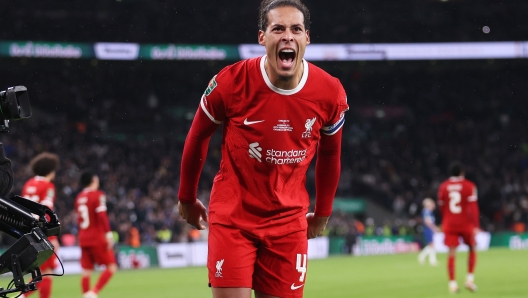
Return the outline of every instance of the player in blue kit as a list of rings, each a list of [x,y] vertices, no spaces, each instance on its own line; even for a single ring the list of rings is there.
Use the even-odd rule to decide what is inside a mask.
[[[429,263],[434,266],[437,265],[436,252],[434,247],[433,238],[434,233],[439,230],[435,223],[435,217],[433,212],[436,206],[434,201],[430,198],[425,198],[423,201],[423,207],[422,214],[424,229],[423,233],[424,237],[425,245],[418,257],[420,264],[424,264],[428,255],[429,257]]]

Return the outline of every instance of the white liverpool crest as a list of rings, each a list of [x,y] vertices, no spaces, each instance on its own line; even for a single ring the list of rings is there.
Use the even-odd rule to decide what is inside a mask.
[[[224,259],[221,260],[216,262],[216,271],[217,269],[215,276],[218,277],[222,277],[222,266],[224,262]]]
[[[302,134],[302,138],[310,138],[311,136],[312,127],[314,124],[316,120],[316,117],[311,118],[313,119],[307,119],[305,125],[306,130]]]

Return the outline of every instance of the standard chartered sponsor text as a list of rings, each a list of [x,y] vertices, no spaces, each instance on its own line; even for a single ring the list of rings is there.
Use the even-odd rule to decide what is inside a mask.
[[[266,152],[266,162],[277,164],[293,164],[302,162],[306,158],[306,154],[307,150],[306,149],[302,150],[281,150],[267,149]]]
[[[153,46],[151,50],[151,59],[161,60],[165,59],[170,60],[198,60],[205,59],[222,60],[226,59],[227,55],[226,50],[213,47],[209,48],[203,47],[180,47],[171,45],[165,48]]]
[[[52,44],[36,44],[29,42],[25,44],[19,44],[15,43],[11,44],[9,48],[9,52],[11,57],[41,57],[64,58],[80,58],[82,55],[82,49],[78,47],[72,45]]]

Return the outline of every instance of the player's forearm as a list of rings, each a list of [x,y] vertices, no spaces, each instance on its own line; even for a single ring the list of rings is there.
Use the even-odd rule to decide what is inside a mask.
[[[321,140],[319,144],[316,165],[315,174],[316,194],[315,215],[322,217],[330,216],[332,212],[332,207],[340,176],[340,164],[341,144],[342,130],[331,136],[322,135]]]
[[[178,194],[179,200],[183,203],[194,203],[196,199],[200,174],[203,168],[207,155],[209,142],[211,137],[218,126],[208,118],[201,109],[198,109],[186,139],[182,156],[180,180],[180,186]]]

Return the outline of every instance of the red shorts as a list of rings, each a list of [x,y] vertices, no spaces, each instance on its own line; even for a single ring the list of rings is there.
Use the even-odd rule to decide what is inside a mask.
[[[256,291],[271,295],[282,297],[302,297],[306,278],[308,241],[306,229],[281,233],[276,230],[257,231],[258,235],[246,231],[217,224],[211,224],[209,228],[208,249],[208,270],[209,281],[212,287],[221,287],[252,288]]]
[[[41,263],[40,270],[43,271],[47,270],[49,269],[53,271],[54,269],[58,267],[59,264],[56,256],[54,255],[56,254],[52,254],[42,265]],[[49,236],[48,239],[49,241],[59,239],[55,236]],[[59,247],[55,247],[55,252],[58,248]]]
[[[108,266],[108,265],[116,263],[114,252],[112,249],[108,249],[107,244],[103,245],[82,247],[81,248],[81,258],[80,262],[83,269],[89,269],[93,271],[95,264]]]
[[[445,232],[444,235],[445,235],[444,244],[449,247],[456,247],[460,244],[459,239],[460,237],[466,245],[470,246],[474,246],[476,245],[475,234],[473,231],[467,231],[465,232]]]

